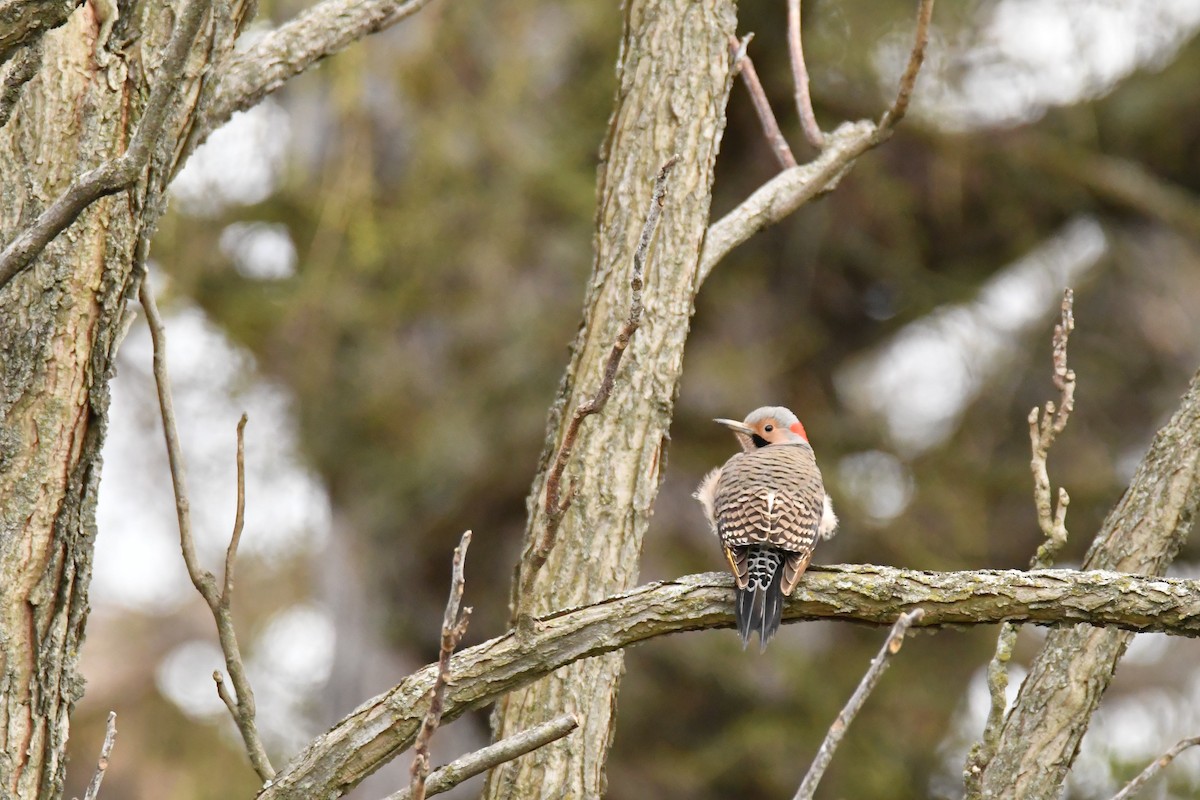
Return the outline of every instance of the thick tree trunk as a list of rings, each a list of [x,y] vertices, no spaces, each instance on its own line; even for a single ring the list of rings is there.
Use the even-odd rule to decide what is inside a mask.
[[[172,115],[142,177],[127,191],[96,201],[25,270],[0,290],[0,500],[0,797],[53,798],[62,794],[69,713],[84,688],[76,668],[86,620],[95,528],[94,512],[108,402],[108,383],[126,302],[140,279],[139,260],[160,209],[163,189],[174,168],[200,89],[200,67],[215,51],[205,42],[194,49],[184,80],[177,82]],[[64,24],[30,45],[43,47],[42,67],[22,89],[9,121],[0,131],[0,241],[7,243],[85,171],[123,153],[141,117],[177,13],[168,3],[140,4],[141,16],[116,27],[112,35],[129,34],[130,49],[99,67],[94,50],[101,25],[92,2],[77,7]]]
[[[563,490],[573,477],[580,491],[558,530],[557,543],[528,594],[514,599],[516,613],[537,615],[589,602],[633,586],[638,578],[641,545],[664,468],[668,432],[697,285],[699,258],[709,215],[713,168],[725,122],[725,107],[731,79],[728,40],[737,23],[733,0],[629,0],[618,72],[619,87],[599,177],[594,268],[585,304],[584,319],[550,424],[546,452],[530,500],[527,552],[547,523],[543,507],[546,470],[574,409],[596,391],[614,339],[629,310],[632,258],[650,200],[653,176],[673,153],[681,156],[670,177],[665,208],[645,277],[645,317],[624,358],[606,410],[583,423]],[[494,715],[494,736],[504,737],[564,712],[575,712],[582,727],[570,737],[492,772],[486,793],[489,798],[596,798],[604,793],[604,764],[613,733],[616,694],[624,660],[619,652],[570,665],[551,676],[500,701]]]
[[[1003,726],[996,751],[981,775],[982,797],[1058,798],[1091,717],[1108,685],[1133,632],[1080,625],[1050,633],[1041,653],[1037,657]],[[1200,374],[1196,375],[1177,413],[1156,436],[1123,498],[1108,516],[1085,559],[1083,569],[1118,571],[1150,576],[1163,575],[1190,530],[1200,505]]]

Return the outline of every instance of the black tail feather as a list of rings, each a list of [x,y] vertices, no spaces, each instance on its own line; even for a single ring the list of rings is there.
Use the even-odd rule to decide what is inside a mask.
[[[764,651],[768,642],[775,634],[780,626],[783,602],[782,585],[782,559],[772,551],[773,558],[760,561],[770,573],[755,575],[752,568],[747,588],[737,590],[736,607],[737,626],[745,649],[754,631],[759,632],[760,652]],[[752,562],[758,560],[751,557]]]

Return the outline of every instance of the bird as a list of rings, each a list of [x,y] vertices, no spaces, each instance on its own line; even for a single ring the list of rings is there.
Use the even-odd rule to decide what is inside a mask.
[[[818,538],[827,539],[835,533],[838,523],[805,429],[795,414],[783,406],[764,406],[753,411],[742,421],[721,418],[714,421],[732,430],[743,450],[706,475],[695,492],[715,535],[720,541],[736,583],[736,619],[744,649],[754,632],[758,632],[761,653],[780,625],[783,599],[792,593],[809,564]]]

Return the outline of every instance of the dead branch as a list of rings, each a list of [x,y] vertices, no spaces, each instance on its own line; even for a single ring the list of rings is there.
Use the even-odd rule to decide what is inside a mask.
[[[1046,538],[1030,561],[1030,569],[1048,569],[1066,542],[1065,514],[1069,501],[1069,494],[1060,486],[1058,507],[1052,511],[1047,462],[1048,452],[1057,435],[1064,430],[1074,405],[1075,373],[1067,367],[1067,344],[1074,327],[1072,289],[1066,288],[1063,295],[1060,321],[1055,327],[1052,339],[1053,381],[1060,393],[1059,402],[1047,401],[1043,409],[1033,408],[1028,417],[1031,442],[1031,469],[1034,480],[1034,500],[1040,528]],[[1001,627],[995,652],[986,673],[990,707],[981,738],[972,748],[964,767],[964,781],[968,797],[979,797],[982,790],[980,779],[997,748],[1007,706],[1008,666],[1018,636],[1020,625],[1006,621]]]
[[[809,77],[802,48],[800,0],[788,0],[788,34],[789,54],[793,76],[795,101],[805,137],[810,144],[818,150],[824,148],[824,136],[816,120],[812,105],[809,84]]]
[[[747,50],[749,44],[753,37],[752,32],[739,41],[736,37],[730,35],[730,50],[733,70],[741,75],[744,84],[749,92],[752,103],[769,144],[782,168],[787,169],[797,166],[797,162],[787,142],[782,133]]]
[[[198,132],[193,138],[192,146],[197,146],[236,112],[250,108],[278,89],[291,78],[367,35],[382,31],[411,16],[429,4],[430,0],[324,0],[259,39],[245,50],[234,54],[219,79],[211,104],[197,125]]]
[[[890,664],[890,658],[900,650],[909,627],[921,619],[924,613],[920,607],[900,615],[893,626],[883,646],[871,663],[856,689],[829,729],[823,742],[793,800],[811,800],[822,777],[845,733],[886,669]]]
[[[704,241],[699,270],[699,282],[703,281],[722,258],[757,232],[778,222],[806,203],[834,189],[860,156],[887,140],[907,109],[915,81],[924,57],[934,0],[921,0],[913,49],[893,104],[883,115],[878,124],[865,120],[843,124],[827,137],[821,154],[812,162],[785,170],[767,182],[733,210],[709,227]]]
[[[237,506],[234,529],[226,554],[226,569],[222,588],[218,587],[215,576],[201,566],[195,548],[186,481],[186,470],[179,438],[166,359],[165,329],[147,278],[143,276],[138,296],[147,316],[153,347],[153,372],[157,388],[162,422],[175,498],[181,549],[190,579],[209,607],[214,619],[221,647],[236,697],[230,694],[219,672],[214,672],[214,679],[219,696],[226,705],[239,729],[252,765],[263,781],[269,781],[275,774],[258,733],[255,721],[256,712],[253,691],[246,673],[231,614],[233,579],[232,568],[241,534],[244,517],[244,429],[247,419],[243,414],[237,428]]]
[[[442,793],[479,774],[533,751],[565,736],[578,727],[578,721],[573,714],[565,714],[547,722],[540,724],[462,757],[430,774],[426,783],[426,796]],[[389,796],[383,800],[411,800],[413,796],[411,789],[405,788]]]
[[[633,259],[633,267],[630,282],[630,305],[627,319],[618,333],[607,360],[601,382],[594,395],[576,408],[546,478],[544,506],[547,520],[522,569],[521,596],[527,596],[538,572],[545,563],[556,542],[556,535],[562,520],[574,497],[575,489],[573,484],[565,498],[560,499],[560,484],[582,423],[585,418],[603,410],[613,389],[617,372],[623,355],[640,324],[643,310],[642,295],[645,262],[665,201],[667,177],[680,156],[674,154],[660,169],[656,178],[649,207]]]
[[[1200,637],[1200,582],[1165,578],[1144,578],[1117,572],[1065,570],[989,570],[969,572],[933,572],[866,565],[811,567],[784,608],[784,621],[836,619],[891,626],[900,614],[919,607],[926,613],[915,625],[925,628],[999,623],[1004,619],[1055,626],[1087,624]],[[526,633],[515,631],[456,653],[450,665],[454,680],[446,691],[443,722],[484,706],[571,663],[672,633],[734,627],[733,611],[729,599],[734,581],[727,573],[708,573],[648,584],[585,606],[563,610],[538,618]],[[423,701],[436,679],[437,665],[430,665],[403,679],[396,687],[366,702],[294,758],[257,800],[276,800],[339,796],[413,743],[423,720]]]
[[[426,793],[426,782],[430,768],[429,742],[440,723],[443,709],[445,690],[450,681],[450,659],[466,630],[472,609],[468,607],[460,611],[465,582],[464,575],[465,557],[473,534],[468,530],[462,536],[459,544],[454,550],[451,587],[442,625],[437,677],[430,692],[430,701],[414,746],[415,753],[411,768],[411,782],[408,795],[414,800],[424,800]]]
[[[187,0],[178,14],[177,21],[137,130],[124,154],[108,160],[104,164],[81,175],[47,208],[39,214],[35,221],[11,240],[0,254],[0,289],[36,259],[49,242],[69,226],[87,207],[100,198],[119,192],[136,182],[143,172],[173,110],[178,102],[177,91],[189,53],[204,16],[211,6],[211,0]]]
[[[903,119],[908,109],[914,87],[924,59],[933,9],[934,0],[921,0],[918,12],[914,42],[906,68],[900,79],[896,96],[891,106],[880,119],[879,128],[885,131],[892,128]]]
[[[1114,796],[1111,800],[1128,800],[1132,797],[1181,753],[1185,750],[1200,744],[1200,737],[1192,737],[1180,741],[1171,748],[1148,765],[1145,769]]]
[[[114,745],[117,732],[115,724],[116,714],[110,711],[107,717],[106,730],[94,775],[85,792],[83,800],[96,800],[109,763],[110,756]]]

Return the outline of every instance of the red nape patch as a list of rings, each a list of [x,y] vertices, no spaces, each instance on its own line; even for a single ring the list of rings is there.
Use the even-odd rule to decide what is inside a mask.
[[[790,430],[805,439],[805,441],[809,441],[805,430],[803,426],[800,422],[796,422],[790,426]]]

